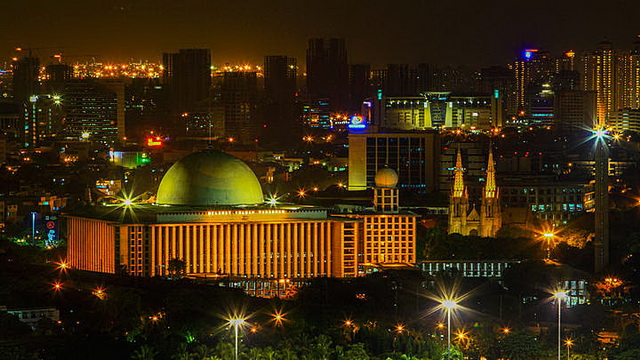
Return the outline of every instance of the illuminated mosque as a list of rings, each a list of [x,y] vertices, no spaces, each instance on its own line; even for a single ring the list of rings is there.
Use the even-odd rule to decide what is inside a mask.
[[[252,170],[240,159],[214,149],[188,155],[173,165],[164,176],[158,188],[155,205],[125,202],[117,205],[92,206],[67,214],[68,260],[75,269],[106,273],[125,273],[136,276],[170,276],[169,263],[172,259],[184,260],[187,275],[204,276],[223,276],[242,279],[306,279],[316,277],[354,277],[364,275],[370,267],[411,265],[415,264],[416,215],[398,210],[397,173],[387,167],[377,172],[372,211],[332,215],[328,209],[321,207],[265,202],[260,183]]]

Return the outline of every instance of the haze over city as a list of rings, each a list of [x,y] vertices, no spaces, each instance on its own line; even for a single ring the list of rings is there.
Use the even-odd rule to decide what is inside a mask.
[[[392,1],[264,1],[260,0],[234,1],[96,1],[72,1],[46,2],[29,0],[4,3],[0,18],[0,57],[10,57],[13,47],[36,48],[44,56],[60,51],[71,56],[95,54],[103,61],[158,60],[161,53],[178,48],[201,47],[212,49],[213,63],[257,63],[265,54],[283,54],[303,58],[307,38],[316,37],[338,37],[346,39],[349,50],[349,61],[355,63],[367,62],[373,64],[426,62],[431,63],[482,66],[503,64],[517,55],[521,48],[543,48],[552,52],[588,50],[604,38],[621,45],[630,43],[639,30],[635,16],[640,9],[640,4],[631,0],[614,1],[605,5],[596,1],[540,1],[528,4],[506,1]]]

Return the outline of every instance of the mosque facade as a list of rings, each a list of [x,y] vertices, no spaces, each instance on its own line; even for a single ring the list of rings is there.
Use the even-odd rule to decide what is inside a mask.
[[[377,177],[373,211],[334,215],[326,208],[302,205],[265,203],[260,185],[253,171],[239,159],[218,151],[208,150],[188,155],[173,165],[162,179],[154,204],[141,204],[94,206],[66,214],[68,239],[68,262],[76,269],[106,273],[125,273],[136,276],[165,276],[170,274],[169,263],[173,258],[185,261],[187,274],[224,276],[246,279],[305,279],[317,277],[355,277],[365,274],[367,267],[400,264],[410,266],[415,263],[416,215],[401,212],[398,207],[397,173],[390,169],[383,169]]]

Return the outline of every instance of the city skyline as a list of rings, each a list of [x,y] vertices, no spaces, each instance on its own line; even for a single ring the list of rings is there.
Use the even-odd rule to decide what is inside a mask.
[[[594,4],[573,1],[558,3],[544,2],[531,9],[519,9],[500,2],[484,4],[465,1],[452,4],[420,2],[387,3],[379,1],[369,2],[366,6],[353,2],[342,4],[331,2],[318,4],[287,1],[267,4],[256,0],[235,4],[211,4],[192,1],[178,5],[163,0],[158,2],[141,1],[133,4],[123,1],[108,3],[89,2],[81,4],[65,3],[48,4],[32,2],[6,4],[0,32],[5,35],[0,43],[0,58],[11,58],[15,47],[31,48],[42,57],[61,51],[72,62],[86,60],[87,56],[97,56],[105,62],[129,59],[159,59],[162,53],[182,48],[211,48],[213,63],[260,63],[263,55],[282,54],[300,59],[302,67],[308,38],[325,37],[345,38],[350,63],[426,63],[484,66],[502,64],[516,57],[523,48],[544,48],[553,53],[568,50],[589,51],[605,38],[621,48],[630,47],[637,32],[632,15],[640,6],[624,0],[601,9]]]

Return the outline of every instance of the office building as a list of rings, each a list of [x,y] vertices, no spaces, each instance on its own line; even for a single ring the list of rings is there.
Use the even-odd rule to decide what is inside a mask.
[[[360,111],[363,101],[372,96],[371,75],[371,69],[370,64],[356,64],[350,65],[349,78],[349,107],[348,109],[350,113],[357,113]]]
[[[24,112],[23,106],[10,100],[0,100],[0,131],[5,134],[7,138],[12,140],[21,138],[23,136],[24,130],[23,120]]]
[[[125,130],[124,117],[124,85],[121,81],[113,80],[106,81],[90,80],[74,80],[66,83],[63,95],[61,99],[63,110],[65,114],[65,120],[61,131],[65,140],[84,140],[100,142],[106,145],[111,145],[123,139]]]
[[[489,129],[503,125],[503,111],[500,91],[496,90],[491,95],[459,94],[444,92],[425,92],[421,96],[405,97],[390,97],[384,96],[379,100],[373,101],[373,123],[383,129],[406,130],[419,130],[451,128],[458,129]]]
[[[211,85],[211,59],[210,50],[206,49],[181,49],[176,53],[167,53],[163,54],[163,65],[164,67],[163,78],[164,83],[168,90],[169,95],[168,99],[170,112],[177,115],[195,110],[204,105],[206,105],[209,98]]]
[[[430,91],[433,86],[433,75],[429,72],[433,69],[427,64],[422,63],[415,66],[407,64],[388,64],[384,72],[383,87],[382,87],[384,95],[392,97],[413,96],[417,96],[424,92]],[[446,90],[452,90],[450,88]]]
[[[309,128],[330,129],[334,129],[334,124],[332,120],[333,108],[329,99],[321,98],[322,99],[311,100],[303,103],[302,114],[303,123]]]
[[[397,172],[399,179],[398,183],[401,188],[410,188],[425,192],[436,190],[438,186],[438,171],[440,152],[440,138],[437,132],[359,133],[351,132],[349,136],[349,160],[348,164],[349,176],[348,190],[363,190],[375,186],[375,174],[380,170],[387,167]]]
[[[298,138],[299,128],[295,112],[295,106],[297,89],[296,84],[297,68],[296,59],[285,56],[266,56],[264,59],[264,87],[266,99],[264,111],[264,122],[266,126],[264,134],[268,141],[283,141]]]
[[[514,175],[501,176],[501,197],[504,208],[528,208],[539,219],[557,225],[566,224],[567,221],[588,211],[593,211],[594,204],[593,195],[593,186],[587,182],[575,181],[556,181],[553,176],[537,175]]]
[[[482,93],[491,94],[497,90],[501,96],[504,113],[509,117],[513,116],[517,113],[515,82],[513,71],[506,67],[493,66],[491,67],[481,69],[480,74],[480,90]]]
[[[21,146],[32,149],[49,141],[55,140],[59,134],[65,120],[65,114],[62,103],[63,96],[60,92],[58,95],[44,94],[32,95],[24,113],[25,126],[23,135],[21,139]]]
[[[192,112],[181,114],[181,120],[184,124],[186,129],[186,138],[207,138],[216,139],[224,137],[225,133],[224,114],[224,108],[219,106],[213,108],[208,112]]]
[[[12,63],[13,75],[13,97],[15,102],[22,104],[27,104],[31,96],[39,94],[40,90],[39,76],[40,64],[39,59],[30,55],[16,60]]]
[[[583,130],[586,128],[592,128],[595,124],[593,123],[596,118],[597,104],[595,91],[565,90],[555,92],[554,106],[555,108],[555,125],[558,130],[563,131],[570,131]]]
[[[554,92],[548,82],[539,86],[530,86],[528,94],[529,98],[527,102],[528,109],[523,117],[527,119],[527,125],[542,126],[549,126],[554,124],[555,120],[555,108],[554,104],[555,100]]]
[[[50,64],[46,66],[46,73],[47,77],[45,85],[46,85],[46,92],[53,94],[59,94],[64,88],[65,82],[69,81],[73,76],[73,71],[72,67],[66,64],[57,63],[55,64]]]
[[[309,46],[307,50],[307,88],[309,100],[328,99],[334,111],[346,111],[348,106],[348,89],[349,71],[347,59],[347,52],[344,39],[333,38],[331,39],[324,39],[314,38],[309,40]]]
[[[223,109],[224,115],[224,124],[225,136],[233,139],[239,143],[244,144],[254,143],[259,136],[264,124],[259,112],[259,95],[257,81],[257,72],[250,72],[236,71],[234,72],[225,72],[221,90],[219,103]]]

